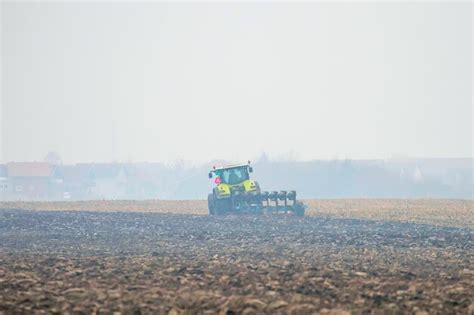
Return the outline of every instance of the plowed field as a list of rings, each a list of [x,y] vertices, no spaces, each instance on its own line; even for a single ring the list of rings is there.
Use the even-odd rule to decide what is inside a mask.
[[[455,219],[432,220],[421,211],[416,220],[383,208],[380,213],[390,214],[386,218],[378,214],[372,217],[366,213],[358,216],[356,210],[336,212],[299,218],[291,216],[238,216],[216,217],[192,214],[198,212],[191,208],[186,214],[185,207],[193,207],[193,202],[186,201],[182,211],[157,211],[139,212],[140,202],[130,211],[108,205],[108,211],[59,211],[40,211],[37,203],[35,210],[16,209],[10,204],[3,204],[0,211],[0,314],[61,313],[138,314],[151,313],[174,314],[236,314],[387,313],[451,313],[474,314],[474,231],[468,219],[460,224],[455,209],[448,213]],[[459,216],[469,215],[473,203],[460,201]],[[368,202],[367,210],[376,207]],[[407,215],[405,207],[399,212]]]

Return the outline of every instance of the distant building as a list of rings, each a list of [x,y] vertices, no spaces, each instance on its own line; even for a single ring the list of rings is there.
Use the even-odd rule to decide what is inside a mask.
[[[0,200],[6,200],[9,193],[10,188],[9,181],[7,175],[7,170],[6,165],[0,164]]]
[[[422,183],[424,181],[424,177],[419,167],[420,166],[416,166],[416,167],[413,173],[413,181],[416,183]]]
[[[91,169],[91,177],[92,181],[91,194],[93,198],[104,199],[124,199],[126,189],[127,177],[124,166],[118,163],[98,163],[96,164],[92,164]]]
[[[92,174],[92,164],[82,163],[74,165],[62,165],[57,168],[56,177],[61,180],[61,195],[60,199],[67,200],[77,200],[90,199],[92,192],[91,190],[94,184]]]
[[[163,182],[165,168],[162,165],[153,163],[137,163],[135,164],[125,164],[124,167],[127,179],[125,195],[126,198],[141,200],[146,199],[154,199],[158,198],[159,194],[166,191],[166,186]],[[168,180],[168,188],[172,185],[171,180]]]
[[[50,164],[46,162],[11,162],[6,165],[6,171],[8,182],[8,193],[5,199],[20,200],[40,200],[55,199],[55,184],[53,181],[53,177],[54,167]]]

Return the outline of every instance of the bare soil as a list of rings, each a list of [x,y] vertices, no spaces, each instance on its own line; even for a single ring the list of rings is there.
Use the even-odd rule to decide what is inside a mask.
[[[310,216],[341,218],[354,218],[411,222],[457,227],[467,227],[474,228],[474,200],[426,199],[308,199],[303,201],[308,207],[305,213]],[[115,212],[120,211],[137,212],[180,213],[187,214],[208,215],[207,200],[153,200],[135,201],[125,200],[107,201],[99,200],[97,201],[36,202],[0,202],[0,209],[10,209],[60,211],[100,211]]]
[[[184,202],[182,213],[169,213],[169,209],[151,209],[137,207],[126,211],[126,207],[113,210],[119,203],[102,202],[107,211],[58,211],[4,209],[0,211],[0,314],[60,313],[139,314],[216,314],[302,314],[321,313],[344,314],[355,313],[474,314],[474,231],[469,222],[460,225],[455,211],[449,214],[455,219],[422,224],[411,221],[428,221],[424,211],[412,220],[384,208],[376,215],[365,219],[339,218],[344,212],[298,218],[293,216],[235,216],[219,217],[185,213],[184,209],[194,202]],[[360,217],[376,211],[371,206]]]

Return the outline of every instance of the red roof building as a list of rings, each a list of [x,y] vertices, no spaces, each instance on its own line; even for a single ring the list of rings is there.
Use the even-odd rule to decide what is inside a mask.
[[[14,177],[18,177],[47,178],[51,177],[53,172],[53,166],[46,162],[11,162],[6,165],[7,172],[7,176],[11,178]]]
[[[6,164],[6,171],[10,187],[8,199],[19,200],[47,200],[55,197],[55,189],[53,178],[54,167],[50,164],[46,162],[11,162]]]

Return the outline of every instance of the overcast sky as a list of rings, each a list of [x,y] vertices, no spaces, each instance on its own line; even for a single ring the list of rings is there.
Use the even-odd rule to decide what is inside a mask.
[[[317,3],[296,4],[248,3],[226,4],[106,3],[2,3],[1,30],[2,39],[1,160],[42,160],[48,151],[58,151],[65,162],[108,161],[170,161],[182,159],[199,163],[220,158],[237,161],[252,159],[265,152],[272,157],[295,157],[303,160],[322,158],[385,158],[393,156],[418,157],[473,157],[472,62],[472,4],[429,3],[339,4]]]

